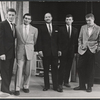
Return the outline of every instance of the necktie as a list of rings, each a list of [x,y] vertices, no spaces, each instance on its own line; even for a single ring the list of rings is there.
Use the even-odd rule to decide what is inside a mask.
[[[49,27],[49,29],[50,37],[52,32],[50,24],[48,25]]]
[[[11,28],[13,33],[13,37],[15,37],[15,28],[13,23],[11,23]]]
[[[70,27],[69,25],[67,31],[69,35],[70,38]]]
[[[27,38],[27,27],[25,25],[23,35],[25,42]]]

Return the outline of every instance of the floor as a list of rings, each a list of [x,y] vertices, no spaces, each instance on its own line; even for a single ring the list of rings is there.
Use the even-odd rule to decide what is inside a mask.
[[[0,92],[0,98],[5,98],[3,99],[8,98],[13,98],[17,99],[17,98],[19,99],[20,98],[24,99],[23,98],[27,99],[31,98],[29,99],[42,99],[40,98],[44,99],[48,99],[46,98],[52,99],[56,99],[54,98],[62,99],[60,98],[66,99],[64,98],[69,99],[67,98],[74,99],[72,98],[76,99],[79,98],[77,99],[81,98],[83,99],[86,98],[90,98],[88,99],[93,98],[91,99],[96,98],[94,99],[99,98],[100,98],[100,84],[94,84],[93,91],[90,93],[85,92],[87,91],[79,91],[81,90],[77,91],[73,90],[74,87],[78,86],[78,82],[70,82],[71,88],[63,87],[64,88],[62,93],[56,92],[58,91],[53,91],[52,88],[52,84],[50,81],[51,85],[51,88],[47,91],[42,91],[43,87],[43,77],[41,77],[33,75],[31,78],[30,83],[30,91],[29,93],[25,93],[22,91],[21,91],[19,96],[10,95],[5,93]],[[14,76],[12,79],[11,86],[11,90],[14,91]]]

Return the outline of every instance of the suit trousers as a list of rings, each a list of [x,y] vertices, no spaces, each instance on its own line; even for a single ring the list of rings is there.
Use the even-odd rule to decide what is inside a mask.
[[[10,93],[10,85],[13,72],[13,70],[14,58],[10,59],[4,60],[1,60],[1,75],[2,79],[1,84],[1,91],[3,92]]]
[[[88,85],[86,86],[92,87],[93,86],[94,76],[94,70],[95,58],[95,54],[93,53],[88,49],[87,50],[84,54],[79,56],[78,66],[77,70],[78,68],[79,80],[79,85],[80,87],[84,87],[86,83]]]
[[[44,85],[46,88],[50,88],[49,75],[49,71],[51,65],[51,67],[52,81],[53,85],[53,89],[56,89],[58,86],[58,57],[54,56],[50,55],[52,56],[47,56],[43,57],[43,61],[44,73]]]
[[[23,81],[22,86],[26,89],[30,88],[29,87],[29,83],[31,74],[31,66],[32,68],[31,64],[31,60],[27,60],[26,56],[23,56],[23,60],[22,58],[21,60],[17,59],[17,66],[15,80],[15,89],[16,91],[20,91],[22,79],[22,74],[23,76]]]
[[[60,65],[58,73],[58,81],[59,85],[62,85],[64,81],[64,83],[69,83],[69,78],[72,65],[74,54],[69,52],[70,53],[65,56],[61,56],[60,59]]]

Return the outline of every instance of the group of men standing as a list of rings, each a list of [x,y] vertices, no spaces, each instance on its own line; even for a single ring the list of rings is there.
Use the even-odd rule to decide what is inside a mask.
[[[34,27],[30,24],[32,19],[32,16],[28,13],[26,13],[23,17],[23,24],[16,27],[14,23],[13,25],[13,22],[15,18],[16,12],[13,8],[7,10],[7,19],[4,21],[0,23],[0,49],[1,69],[1,75],[2,79],[1,86],[1,91],[11,94],[13,93],[10,90],[10,86],[12,74],[15,55],[15,38],[17,41],[16,52],[16,56],[17,66],[15,78],[15,90],[14,94],[16,95],[20,95],[21,83],[22,78],[22,74],[24,75],[23,82],[23,89],[22,89],[25,93],[29,93],[29,85],[31,73],[31,62],[33,58],[34,50],[34,45],[37,44],[37,49],[38,55],[42,58],[43,62],[44,74],[44,86],[43,91],[47,91],[50,87],[49,76],[49,70],[51,67],[52,80],[53,86],[53,90],[60,92],[63,92],[63,83],[66,87],[70,87],[69,80],[70,73],[73,60],[75,53],[79,53],[78,73],[79,75],[79,87],[74,88],[74,90],[87,90],[85,91],[90,92],[92,91],[93,81],[94,61],[95,59],[94,54],[100,50],[99,44],[100,40],[100,27],[95,24],[94,21],[94,15],[92,14],[87,14],[86,16],[86,20],[87,24],[83,26],[82,27],[78,38],[78,30],[72,26],[73,20],[73,16],[69,13],[65,18],[65,25],[61,27],[59,27],[53,24],[52,20],[53,18],[51,14],[47,12],[44,16],[45,24],[40,26],[38,29]],[[58,68],[58,59],[60,60],[60,64]],[[85,85],[85,84],[87,84],[87,89]],[[77,50],[78,47],[78,52]]]

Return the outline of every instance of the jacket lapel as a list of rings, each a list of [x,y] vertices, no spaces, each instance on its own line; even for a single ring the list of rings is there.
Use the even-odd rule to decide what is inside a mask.
[[[64,29],[65,36],[66,34],[69,39],[69,33],[67,32],[67,28],[65,24]]]
[[[6,24],[7,22],[6,26],[10,32],[12,34],[10,34],[13,38],[13,32],[8,21],[6,19]]]
[[[20,32],[19,34],[21,38],[21,39],[25,44],[25,41],[23,37],[23,26],[22,24],[19,28]]]
[[[84,33],[85,33],[87,38],[89,38],[90,37],[88,33],[88,26],[86,25],[84,29]]]
[[[92,37],[96,30],[96,27],[94,25],[93,30],[90,37]]]
[[[95,35],[97,34],[95,34],[96,30],[96,25],[94,25],[93,30],[89,38],[90,39]]]

